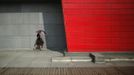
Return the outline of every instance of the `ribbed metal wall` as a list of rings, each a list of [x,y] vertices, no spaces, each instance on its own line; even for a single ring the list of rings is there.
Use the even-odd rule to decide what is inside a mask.
[[[62,0],[63,9],[64,13],[65,25],[67,41],[68,51],[71,52],[104,52],[127,51],[134,51],[134,0]]]

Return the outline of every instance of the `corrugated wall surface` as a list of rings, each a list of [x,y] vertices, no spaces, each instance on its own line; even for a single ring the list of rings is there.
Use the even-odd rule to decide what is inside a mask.
[[[104,51],[106,52],[125,51],[134,51],[134,0],[62,0],[62,4],[64,16],[64,20],[66,33],[67,42],[68,52],[100,52]]]

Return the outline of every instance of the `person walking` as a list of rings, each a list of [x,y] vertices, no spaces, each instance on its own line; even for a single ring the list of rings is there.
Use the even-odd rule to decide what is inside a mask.
[[[42,47],[43,49],[44,42],[41,36],[41,32],[43,32],[41,30],[37,32],[37,38],[35,44],[34,43],[35,48],[41,50]],[[45,33],[46,35],[46,32]]]

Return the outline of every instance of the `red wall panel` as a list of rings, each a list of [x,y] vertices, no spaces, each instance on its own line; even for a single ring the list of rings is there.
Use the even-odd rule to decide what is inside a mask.
[[[126,51],[134,51],[134,0],[62,0],[62,4],[64,17],[65,29],[67,42],[68,52],[105,52]]]

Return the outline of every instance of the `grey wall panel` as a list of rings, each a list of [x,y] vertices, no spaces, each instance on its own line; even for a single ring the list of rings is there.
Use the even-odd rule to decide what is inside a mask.
[[[11,48],[11,49],[16,48],[33,48],[34,43],[36,38],[36,31],[38,30],[37,26],[38,27],[37,25],[39,24],[43,25],[43,23],[44,23],[42,19],[43,19],[42,15],[43,17],[42,13],[33,13],[29,12],[31,13],[0,13],[0,33],[1,31],[0,36],[0,42],[4,42],[2,43],[0,43],[0,48],[4,49]],[[3,21],[3,17],[4,19],[6,21]],[[41,26],[43,27],[45,26]]]
[[[13,17],[4,17],[2,16],[4,15],[0,15],[0,17],[2,17],[4,18],[0,18],[0,23],[1,27],[0,32],[4,32],[3,31],[2,29],[6,29],[9,31],[5,31],[7,35],[4,36],[6,36],[10,34],[19,34],[18,40],[19,39],[21,38],[23,40],[21,40],[16,41],[23,44],[24,40],[25,39],[32,43],[34,43],[33,40],[34,42],[36,38],[32,38],[37,34],[34,33],[36,28],[37,29],[38,29],[38,25],[44,25],[43,30],[44,28],[47,33],[45,40],[46,38],[46,44],[48,48],[56,50],[64,50],[66,47],[65,35],[63,19],[62,13],[61,6],[60,4],[48,3],[40,3],[42,4],[34,3],[23,3],[17,4],[13,3],[15,4],[6,4],[0,5],[0,13],[17,13],[12,16],[15,16]],[[32,45],[33,44],[27,43],[29,46],[27,46],[31,48],[34,46]],[[41,13],[43,14],[39,16],[37,15],[33,15],[37,13]],[[30,31],[28,32],[34,32],[29,34],[28,34],[26,30],[24,29],[27,29]],[[21,32],[17,32],[16,30],[14,30],[14,26],[16,29],[17,29]],[[0,48],[4,47],[6,45],[1,45]],[[0,38],[3,34],[5,33],[0,33]],[[27,14],[23,15],[25,13],[30,13],[32,14]],[[22,38],[24,37],[28,36],[27,37],[29,38]],[[18,14],[21,13],[21,15],[17,15],[18,12]],[[7,25],[7,27],[6,27],[2,25]],[[5,16],[9,16],[10,14],[9,15],[5,15]],[[23,30],[22,28],[23,26],[24,28]],[[18,19],[17,20],[17,21],[14,20]],[[24,46],[22,47],[27,47],[25,46]],[[28,19],[31,18],[33,19]],[[11,23],[12,21],[12,25]],[[1,41],[1,37],[0,39]],[[20,47],[19,45],[18,47]],[[24,16],[21,16],[22,15]]]
[[[21,5],[17,4],[0,4],[0,12],[17,12],[21,11]]]

